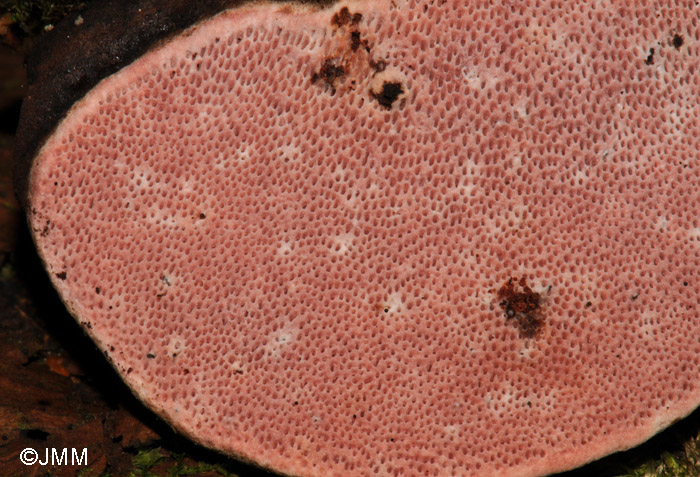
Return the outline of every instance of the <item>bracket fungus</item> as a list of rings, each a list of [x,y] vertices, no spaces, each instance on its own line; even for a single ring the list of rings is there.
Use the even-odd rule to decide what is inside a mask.
[[[699,406],[700,394],[700,10],[694,1],[643,2],[529,1],[502,6],[457,0],[391,0],[310,3],[148,1],[103,2],[60,24],[44,39],[29,67],[30,87],[21,118],[16,165],[17,187],[38,251],[65,305],[102,350],[136,395],[177,429],[198,442],[281,473],[300,476],[411,475],[536,476],[571,468],[643,441]]]

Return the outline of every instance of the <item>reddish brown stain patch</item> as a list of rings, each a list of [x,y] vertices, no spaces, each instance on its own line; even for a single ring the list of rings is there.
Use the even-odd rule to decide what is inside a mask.
[[[534,292],[527,284],[525,277],[519,280],[511,277],[497,292],[497,296],[500,301],[499,305],[503,310],[508,321],[513,321],[518,328],[522,337],[531,338],[536,336],[540,330],[543,324],[542,311],[542,298],[539,293]]]
[[[355,30],[351,32],[350,42],[350,46],[352,51],[356,51],[361,45],[362,44],[361,35],[359,31]]]
[[[369,70],[375,63],[371,56],[371,40],[366,39],[367,31],[363,32],[360,24],[363,17],[361,13],[352,13],[346,6],[333,15],[330,22],[335,32],[336,36],[320,67],[314,71],[311,77],[311,82],[326,87],[333,94],[343,83],[346,88],[353,89],[362,79],[370,74]]]
[[[344,7],[332,16],[331,21],[331,25],[339,27],[350,24],[352,25],[356,25],[362,20],[362,15],[358,13],[351,13],[347,7]]]
[[[375,70],[376,73],[379,73],[385,70],[387,65],[385,61],[380,59],[381,60],[376,60],[370,59],[369,64],[370,67]]]
[[[328,86],[333,87],[335,86],[335,81],[346,74],[345,66],[336,64],[335,59],[326,59],[318,72],[314,73],[312,77],[312,82],[324,81]]]

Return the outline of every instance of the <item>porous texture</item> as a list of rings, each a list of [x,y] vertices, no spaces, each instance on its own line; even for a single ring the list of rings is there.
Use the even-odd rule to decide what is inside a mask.
[[[699,9],[693,2],[615,4],[604,2],[524,2],[505,8],[454,0],[394,2],[356,2],[327,9],[259,4],[225,12],[152,51],[98,85],[71,110],[40,151],[31,168],[27,213],[38,249],[62,298],[136,393],[182,432],[205,444],[282,472],[297,475],[534,476],[565,469],[643,441],[700,403],[700,66]]]

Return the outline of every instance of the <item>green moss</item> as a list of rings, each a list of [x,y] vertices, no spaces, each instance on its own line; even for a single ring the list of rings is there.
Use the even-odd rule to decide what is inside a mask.
[[[196,475],[207,473],[217,475],[224,477],[237,477],[237,474],[230,473],[222,466],[218,464],[213,465],[208,463],[199,462],[194,465],[189,465],[184,463],[186,456],[183,454],[177,454],[172,456],[176,460],[176,464],[167,469],[167,475],[171,477],[178,477]]]
[[[157,474],[151,472],[151,469],[162,460],[166,457],[163,455],[160,448],[153,448],[155,449],[140,450],[131,462],[134,467],[128,477],[155,477]]]
[[[129,473],[129,477],[153,477],[160,476],[179,477],[203,475],[227,477],[238,477],[238,474],[233,473],[226,469],[224,465],[218,463],[198,462],[186,454],[172,453],[164,449],[158,447],[150,449],[140,450],[132,461],[133,468]]]
[[[700,476],[700,435],[688,439],[684,444],[683,450],[675,452],[664,451],[658,458],[645,462],[638,467],[616,477],[696,477]]]
[[[43,30],[50,27],[71,12],[83,7],[87,2],[82,2],[71,0],[58,0],[54,1],[44,0],[0,0],[0,11],[5,11],[9,13],[11,21],[26,35],[35,35],[39,33]]]

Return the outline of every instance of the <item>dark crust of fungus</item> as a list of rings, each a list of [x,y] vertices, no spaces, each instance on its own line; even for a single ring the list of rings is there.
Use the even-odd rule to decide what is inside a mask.
[[[48,137],[75,102],[80,99],[101,80],[129,64],[155,46],[189,27],[226,9],[249,3],[244,0],[202,0],[195,2],[184,0],[96,0],[83,10],[69,15],[41,38],[26,63],[28,88],[22,107],[15,148],[14,175],[15,192],[20,203],[26,210],[28,203],[28,181],[33,159]],[[300,0],[297,4],[309,4],[324,8],[334,4],[336,0]],[[83,20],[76,22],[79,15]]]

